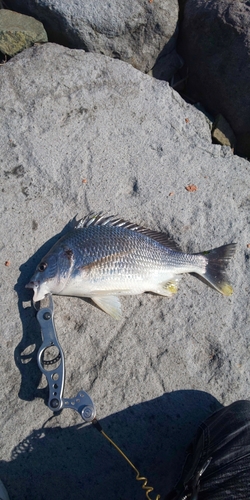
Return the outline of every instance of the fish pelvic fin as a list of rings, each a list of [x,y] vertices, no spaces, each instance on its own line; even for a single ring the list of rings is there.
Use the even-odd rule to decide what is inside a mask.
[[[91,296],[92,301],[101,309],[115,319],[119,320],[122,316],[121,305],[120,301],[117,296],[109,295],[101,295],[99,296]]]
[[[236,248],[236,242],[231,244],[225,245],[215,249],[202,253],[207,259],[206,269],[204,274],[201,275],[194,273],[197,277],[216,290],[222,294],[226,296],[230,296],[233,292],[233,288],[228,279],[226,272],[226,268],[231,258],[234,256]]]

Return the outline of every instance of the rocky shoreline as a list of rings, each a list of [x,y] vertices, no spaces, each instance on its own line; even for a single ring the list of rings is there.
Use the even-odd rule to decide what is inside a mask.
[[[250,158],[250,122],[248,110],[250,106],[249,43],[249,23],[250,7],[247,2],[236,2],[232,0],[209,2],[202,0],[170,0],[161,1],[153,0],[121,3],[116,0],[92,4],[90,0],[84,4],[63,0],[54,4],[49,0],[38,2],[14,0],[6,0],[5,9],[0,10],[0,49],[5,59],[36,43],[44,43],[48,40],[69,47],[106,55],[126,62],[158,79],[167,81],[189,102],[193,104],[201,103],[214,122],[212,138],[215,143],[229,146],[240,156]]]
[[[185,252],[197,252],[232,242],[237,242],[237,251],[228,271],[234,290],[232,297],[223,297],[191,276],[186,276],[181,280],[178,294],[172,299],[150,295],[122,298],[123,314],[122,321],[116,321],[80,298],[55,297],[55,325],[65,354],[67,375],[64,397],[72,397],[83,388],[91,394],[103,427],[127,454],[163,498],[175,483],[184,459],[184,451],[201,421],[222,405],[249,397],[249,293],[249,202],[250,174],[248,161],[232,152],[234,138],[225,146],[212,143],[211,135],[213,118],[186,100],[167,82],[144,73],[153,69],[160,52],[139,70],[130,63],[93,51],[67,47],[51,41],[27,48],[0,66],[1,150],[1,217],[0,232],[2,272],[0,280],[2,305],[1,312],[2,337],[0,354],[1,442],[1,478],[7,486],[11,500],[54,498],[60,499],[111,500],[126,498],[140,499],[145,497],[130,470],[92,427],[82,425],[78,414],[66,409],[53,417],[46,404],[47,390],[37,366],[36,355],[42,341],[32,302],[32,292],[25,288],[38,262],[75,214],[82,217],[92,210],[112,213],[156,230],[167,231]],[[157,10],[159,4],[155,1],[146,4],[134,3],[133,18],[143,23],[143,11]],[[8,2],[4,7],[21,11],[21,2]],[[169,39],[174,36],[178,19],[178,7],[176,3],[176,21]],[[56,6],[50,9],[55,27]],[[78,13],[77,35],[79,39],[81,17]],[[50,35],[40,9],[40,15],[49,39]],[[187,76],[175,73],[179,82]],[[170,42],[164,40],[159,52]],[[116,0],[109,2],[113,12]],[[132,2],[125,5],[128,13]],[[26,2],[26,10],[34,2]]]

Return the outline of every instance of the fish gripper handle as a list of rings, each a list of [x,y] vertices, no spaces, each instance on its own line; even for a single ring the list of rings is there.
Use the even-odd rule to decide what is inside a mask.
[[[81,390],[75,398],[63,398],[63,394],[65,379],[65,363],[64,354],[57,337],[54,323],[53,304],[52,296],[49,294],[49,306],[41,308],[37,313],[37,319],[40,324],[43,342],[38,351],[37,360],[39,368],[46,377],[49,389],[48,407],[54,412],[60,411],[65,408],[69,408],[78,412],[84,421],[88,422],[92,422],[96,415],[96,410],[93,401],[86,391]]]

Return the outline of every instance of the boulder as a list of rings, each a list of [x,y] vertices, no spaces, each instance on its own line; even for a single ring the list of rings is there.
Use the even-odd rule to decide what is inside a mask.
[[[37,366],[36,354],[43,341],[32,303],[32,292],[25,288],[37,264],[76,214],[79,218],[91,211],[112,213],[156,230],[167,231],[184,251],[195,252],[237,241],[237,251],[228,271],[235,292],[230,298],[222,296],[194,277],[186,274],[179,284],[179,291],[172,299],[148,294],[122,298],[123,318],[117,322],[88,301],[73,297],[54,297],[54,318],[58,336],[65,354],[66,370],[65,397],[74,397],[82,388],[89,393],[96,405],[98,418],[104,430],[124,451],[162,498],[174,484],[179,475],[185,455],[184,451],[201,421],[222,405],[248,397],[250,364],[249,347],[249,230],[249,198],[250,174],[248,161],[231,154],[230,148],[212,144],[210,126],[204,115],[186,102],[165,82],[155,80],[123,62],[104,56],[47,43],[27,49],[0,67],[1,149],[1,221],[0,228],[1,274],[0,278],[1,300],[0,398],[1,404],[1,478],[8,488],[11,500],[23,498],[38,500],[44,498],[97,500],[144,497],[132,469],[92,426],[83,426],[80,416],[70,408],[54,414],[47,407],[47,386]],[[184,189],[193,185],[197,189]]]
[[[250,29],[249,25],[250,11],[250,2],[240,2],[232,0],[216,0],[212,2],[207,0],[186,0],[182,10],[182,21],[180,27],[180,35],[178,45],[178,50],[185,62],[185,71],[187,75],[186,87],[184,93],[195,102],[200,101],[213,115],[222,114],[229,123],[236,136],[236,150],[239,154],[250,157],[250,62]]]
[[[214,142],[219,144],[229,146],[233,149],[234,149],[235,143],[235,136],[229,124],[222,115],[218,114],[213,124],[212,129],[212,138]]]
[[[75,0],[70,1],[64,0],[57,1],[53,0],[39,0],[35,2],[31,0],[7,0],[8,7],[33,16],[40,20],[44,25],[49,35],[50,40],[66,45],[72,48],[81,48],[88,51],[100,53],[123,60],[144,72],[148,72],[154,65],[159,55],[166,45],[173,45],[171,39],[174,35],[178,19],[178,0],[156,0],[152,1],[136,0],[130,0],[123,2],[118,0],[98,1],[86,0],[82,2]],[[170,65],[173,66],[173,59],[170,54]]]
[[[13,56],[36,43],[44,43],[48,41],[47,35],[42,23],[31,17],[8,10],[4,9],[0,9],[0,52],[8,56]]]

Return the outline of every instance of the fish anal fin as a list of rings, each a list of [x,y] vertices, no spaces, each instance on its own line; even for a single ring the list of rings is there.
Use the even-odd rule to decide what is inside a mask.
[[[178,289],[178,285],[179,279],[177,278],[163,283],[160,283],[155,291],[157,294],[169,297],[177,293]]]
[[[101,309],[108,314],[114,318],[119,320],[122,316],[121,305],[120,301],[117,296],[109,295],[102,295],[98,296],[91,296],[92,301]]]

